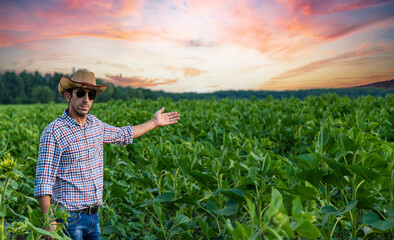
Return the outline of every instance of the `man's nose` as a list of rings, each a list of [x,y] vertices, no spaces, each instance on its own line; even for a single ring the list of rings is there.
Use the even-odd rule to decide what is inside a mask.
[[[82,98],[82,99],[84,102],[88,102],[89,100],[88,96],[88,92],[86,92],[86,93]]]

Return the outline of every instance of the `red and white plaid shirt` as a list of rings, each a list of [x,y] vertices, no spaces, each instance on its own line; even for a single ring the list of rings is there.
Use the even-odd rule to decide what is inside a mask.
[[[51,195],[54,202],[59,204],[67,210],[72,211],[80,210],[89,206],[102,204],[103,180],[103,143],[131,144],[133,140],[133,131],[131,126],[124,127],[120,128],[111,126],[101,121],[94,116],[88,113],[85,126],[82,126],[68,116],[68,109],[66,109],[61,117],[58,118],[45,128],[41,136],[35,180],[34,184],[35,190],[35,197],[47,195]]]

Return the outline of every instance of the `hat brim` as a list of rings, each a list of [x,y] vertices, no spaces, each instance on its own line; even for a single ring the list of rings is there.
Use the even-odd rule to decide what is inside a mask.
[[[84,82],[76,82],[69,78],[64,76],[62,76],[59,82],[58,86],[58,90],[61,95],[64,96],[64,94],[68,89],[75,88],[79,88],[88,89],[96,91],[96,95],[100,94],[101,93],[106,89],[108,85],[107,84],[103,85],[94,85],[90,83]]]

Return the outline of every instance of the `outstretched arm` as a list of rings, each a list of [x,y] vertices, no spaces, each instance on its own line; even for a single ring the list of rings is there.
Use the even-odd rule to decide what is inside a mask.
[[[157,127],[164,126],[177,123],[180,118],[180,114],[176,113],[178,112],[173,112],[163,113],[165,109],[164,107],[155,113],[155,117],[151,120],[139,125],[131,127],[133,128],[133,138],[136,138]]]

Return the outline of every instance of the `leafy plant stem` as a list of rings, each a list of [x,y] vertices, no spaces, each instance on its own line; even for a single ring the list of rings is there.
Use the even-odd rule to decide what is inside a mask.
[[[281,240],[282,238],[276,231],[271,228],[267,226],[266,227],[267,229],[269,233],[270,233],[276,237],[276,239]]]
[[[6,180],[0,201],[0,212],[5,212],[5,198],[6,190],[8,186],[10,181],[10,177],[7,177]],[[4,216],[1,217],[0,234],[0,240],[4,240],[5,239],[4,232],[4,220],[5,222]]]
[[[394,169],[391,171],[391,175],[390,180],[391,178],[389,191],[390,199],[390,205],[393,209],[394,207],[393,203],[394,199],[393,195],[394,181]]]
[[[156,217],[156,219],[160,224],[160,226],[164,235],[165,239],[168,239],[165,228],[163,224],[161,219],[159,218],[161,217],[158,217],[149,210],[147,210],[155,219]]]
[[[222,182],[223,174],[219,174],[218,179],[218,189],[222,189]],[[222,209],[224,207],[223,198],[221,194],[219,194],[219,204]]]
[[[353,231],[352,232],[353,237],[356,238],[357,232],[357,220],[356,216],[357,214],[356,210],[352,209],[350,212],[351,222]],[[359,186],[357,183],[357,177],[356,173],[353,174],[352,191],[352,199],[354,202],[357,198],[357,190]],[[353,166],[354,165],[356,165],[356,163],[357,149],[354,153],[352,161]]]
[[[3,240],[4,240],[4,235],[3,231],[4,227],[4,217],[1,217],[1,222],[0,235],[0,239]]]
[[[177,168],[173,177],[172,173],[171,175],[173,179],[174,196],[175,200],[176,199],[178,194],[177,193],[178,188],[177,187],[177,182],[178,172],[180,169],[181,168]]]
[[[357,228],[357,232],[364,226],[366,225],[364,224],[362,224]]]
[[[218,226],[219,234],[220,236],[221,234],[221,230],[219,226],[219,221],[217,217],[209,211],[203,207],[199,204],[198,205],[199,207],[214,218]]]
[[[325,183],[325,196],[326,194],[325,198],[326,202],[326,205],[329,205],[330,202],[329,197],[328,185],[329,184]]]
[[[329,240],[330,239],[331,240],[336,227],[336,226],[341,219],[345,217],[343,216],[342,216],[338,219],[337,220],[334,225],[330,234]]]

